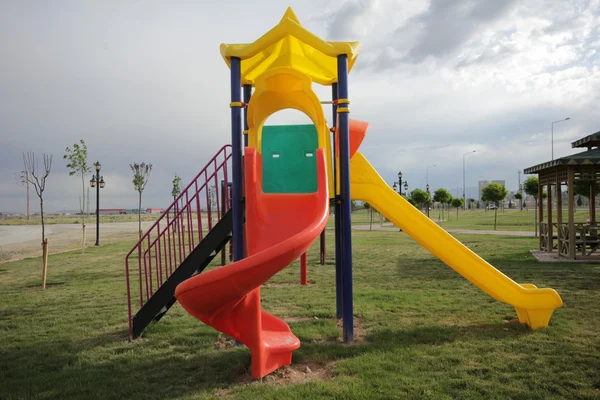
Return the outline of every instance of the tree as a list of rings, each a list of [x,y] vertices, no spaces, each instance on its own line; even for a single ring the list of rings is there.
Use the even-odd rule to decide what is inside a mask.
[[[448,220],[450,220],[450,218],[449,209],[453,200],[453,199],[452,195],[449,195],[449,197],[446,202],[447,212],[448,216]]]
[[[538,189],[538,179],[535,175],[527,178],[523,184],[523,189],[527,195],[534,197],[535,203],[534,221],[535,227],[535,236],[538,237],[537,215],[537,211]]]
[[[574,195],[577,195],[585,197],[589,199],[590,197],[590,190],[592,182],[590,181],[576,181],[573,186],[574,186]],[[600,184],[599,186],[597,182],[595,189],[595,193],[598,193],[600,188]]]
[[[63,157],[63,159],[68,160],[67,168],[70,169],[69,176],[80,175],[82,184],[82,197],[80,200],[80,209],[82,217],[82,254],[85,250],[85,201],[86,197],[85,188],[86,188],[85,181],[85,174],[90,171],[90,169],[87,163],[87,147],[83,139],[77,143],[73,144],[73,148],[66,147],[66,153]]]
[[[496,230],[497,222],[497,217],[498,203],[503,200],[507,196],[508,192],[505,186],[498,183],[490,183],[482,189],[482,197],[484,201],[489,201],[493,202],[496,206],[494,210],[495,217],[494,218],[494,230]]]
[[[371,207],[369,203],[365,202],[364,201],[363,206],[365,209],[371,209]]]
[[[447,189],[443,188],[438,188],[434,193],[433,201],[440,203],[442,205],[441,210],[441,218],[440,223],[443,219],[443,204],[446,204],[451,196],[450,192]]]
[[[521,192],[518,192],[514,194],[514,198],[518,200],[519,200],[520,206],[521,211],[523,208],[523,196]]]
[[[33,185],[37,195],[40,200],[40,210],[42,230],[43,271],[42,278],[42,288],[45,289],[46,285],[48,258],[48,241],[45,235],[45,225],[43,203],[43,193],[46,187],[46,180],[50,173],[52,164],[52,155],[42,154],[44,167],[42,172],[38,167],[36,158],[34,152],[30,152],[26,153],[23,153],[23,157],[27,180]]]
[[[456,207],[457,219],[458,221],[458,210],[463,207],[463,199],[461,198],[454,198],[451,203],[452,207]]]
[[[177,217],[178,205],[176,199],[179,194],[180,194],[181,190],[180,184],[181,180],[181,179],[176,173],[175,176],[172,182],[172,190],[171,194],[173,198],[173,213],[174,213],[173,217],[175,221],[174,224],[174,228],[176,232],[177,230]]]
[[[410,198],[412,199],[415,204],[422,208],[423,207],[431,202],[430,194],[420,189],[414,189],[410,194]]]
[[[473,208],[476,200],[474,198],[470,198],[466,201],[468,201],[468,208],[471,209]]]
[[[142,194],[148,182],[151,170],[152,170],[152,164],[143,162],[139,163],[135,162],[129,165],[133,173],[133,180],[134,190],[138,192],[139,196],[138,209],[139,237],[140,241],[142,236],[141,219],[141,214]]]

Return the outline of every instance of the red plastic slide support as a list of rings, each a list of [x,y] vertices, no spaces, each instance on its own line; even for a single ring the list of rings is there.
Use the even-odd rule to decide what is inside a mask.
[[[303,286],[307,285],[307,255],[308,254],[304,253],[301,255],[300,262],[300,282]]]

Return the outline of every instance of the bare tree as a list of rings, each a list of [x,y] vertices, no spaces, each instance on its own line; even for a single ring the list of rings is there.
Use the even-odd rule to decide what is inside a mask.
[[[43,193],[46,187],[46,180],[50,173],[52,164],[52,155],[42,154],[44,167],[42,172],[40,169],[36,159],[35,153],[31,152],[26,153],[23,153],[23,157],[27,180],[32,184],[40,201],[40,210],[42,229],[43,270],[42,283],[42,288],[45,289],[46,285],[47,267],[48,261],[48,241],[45,235],[45,225],[43,203]]]
[[[134,162],[130,167],[133,173],[133,180],[134,190],[138,192],[139,196],[138,209],[139,235],[139,239],[141,240],[142,233],[141,222],[141,214],[142,194],[148,182],[149,177],[152,169],[152,164],[143,162],[139,163]]]
[[[28,172],[26,171],[21,171],[20,174],[16,175],[15,177],[17,184],[17,185],[21,187],[26,186],[27,202],[27,207],[26,216],[27,220],[30,220],[30,186],[28,178]]]

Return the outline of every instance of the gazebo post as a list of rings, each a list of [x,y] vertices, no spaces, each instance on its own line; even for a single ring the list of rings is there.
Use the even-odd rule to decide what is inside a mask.
[[[547,186],[547,215],[548,213],[547,220],[547,231],[548,237],[547,242],[548,248],[548,252],[552,253],[553,247],[553,230],[552,207],[552,184],[549,178]]]
[[[562,219],[562,187],[561,189],[562,184],[558,169],[555,176],[556,178],[556,192],[557,202],[556,206],[557,210],[557,228],[558,252],[560,257],[561,249],[561,241],[562,237],[561,233]]]
[[[543,216],[544,215],[543,210],[543,191],[542,176],[540,173],[539,177],[538,190],[538,211],[537,209],[538,214],[539,238],[540,246],[540,250],[548,250],[543,248],[542,243],[543,245],[543,236],[542,232]]]
[[[576,236],[574,218],[574,169],[572,166],[568,166],[567,188],[568,194],[568,212],[569,234],[569,259],[575,259],[575,252]]]
[[[595,199],[596,193],[595,186],[596,188],[595,170],[592,174],[593,179],[590,183],[589,209],[590,226],[595,226],[596,224],[595,207]]]

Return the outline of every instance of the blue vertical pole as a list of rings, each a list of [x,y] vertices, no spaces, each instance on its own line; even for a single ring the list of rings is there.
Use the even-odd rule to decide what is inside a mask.
[[[343,316],[343,291],[342,268],[342,256],[341,219],[341,206],[337,191],[337,167],[336,140],[335,129],[334,128],[333,142],[333,155],[334,203],[334,216],[335,238],[335,270],[336,292],[336,318],[340,320]],[[332,104],[332,127],[335,128],[337,125],[337,108],[336,104]],[[332,100],[335,101],[338,97],[338,83],[332,83]]]
[[[351,226],[350,169],[350,155],[348,81],[348,62],[347,55],[338,55],[338,105],[337,112],[339,116],[339,137],[340,159],[340,193],[342,217],[342,253],[343,305],[343,338],[345,343],[353,341],[353,304],[352,281],[352,249]]]
[[[243,84],[243,101],[246,105],[246,107],[244,113],[244,147],[248,147],[248,132],[249,128],[248,123],[248,105],[250,101],[252,93],[252,85],[247,84]]]
[[[241,110],[242,106],[241,101],[241,59],[236,57],[231,57],[230,61],[231,79],[231,103],[232,143],[232,202],[233,224],[232,230],[233,236],[233,252],[234,262],[244,258],[243,219],[242,187],[243,183],[242,158],[242,121]]]

